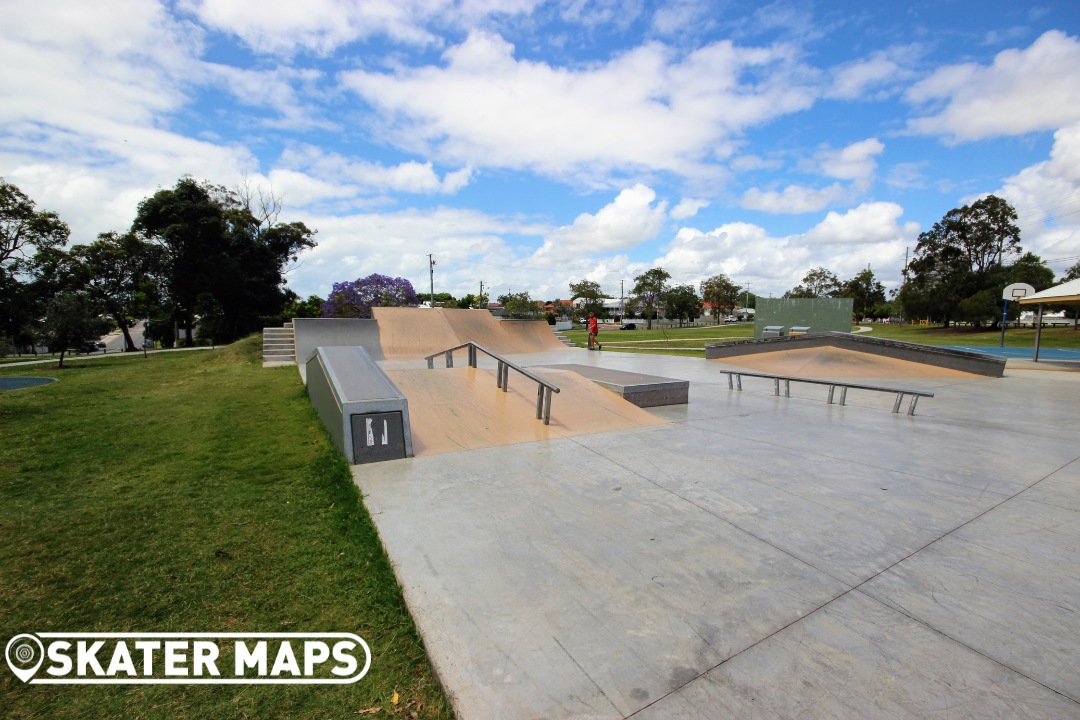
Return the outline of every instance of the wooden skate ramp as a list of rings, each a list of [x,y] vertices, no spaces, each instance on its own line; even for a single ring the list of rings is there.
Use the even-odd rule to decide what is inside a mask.
[[[495,370],[461,368],[426,370],[386,370],[387,374],[408,399],[414,455],[420,456],[545,440],[667,423],[573,372],[534,368],[529,369],[560,387],[560,393],[552,396],[550,424],[546,426],[535,417],[537,383],[515,373],[510,372],[509,389],[506,393],[497,388]]]
[[[439,310],[387,307],[373,307],[371,313],[378,324],[379,340],[383,354],[386,359],[408,359],[419,358],[460,344],[459,340],[444,316]]]
[[[928,364],[908,361],[833,347],[815,347],[785,350],[722,358],[718,361],[756,371],[785,376],[816,378],[977,378],[983,376]]]
[[[377,322],[382,353],[386,359],[417,359],[471,341],[499,354],[519,354],[569,349],[556,338],[550,325],[542,321],[500,321],[485,310],[397,308],[372,307],[373,317]]]
[[[544,321],[522,320],[503,320],[498,323],[505,331],[512,341],[518,345],[527,348],[524,352],[542,352],[558,350],[562,351],[571,349],[557,338],[551,325]]]

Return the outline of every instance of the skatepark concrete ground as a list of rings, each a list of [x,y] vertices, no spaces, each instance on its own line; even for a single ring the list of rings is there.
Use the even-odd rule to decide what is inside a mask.
[[[933,391],[913,416],[890,413],[893,395],[851,390],[845,406],[826,404],[823,386],[792,384],[790,398],[773,396],[771,381],[744,377],[742,391],[730,390],[720,361],[575,350],[511,356],[522,365],[587,364],[690,381],[690,403],[649,409],[662,423],[357,466],[353,470],[441,680],[461,720],[481,718],[1012,718],[1080,718],[1080,443],[1080,373],[1009,362],[1004,377],[877,377],[873,383]],[[553,399],[552,422],[574,401],[566,391]]]

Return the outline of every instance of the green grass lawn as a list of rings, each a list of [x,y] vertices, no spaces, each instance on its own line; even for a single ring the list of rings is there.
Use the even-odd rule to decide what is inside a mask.
[[[740,323],[727,325],[710,325],[691,328],[621,330],[602,328],[598,336],[605,351],[636,352],[703,357],[705,345],[729,341],[751,339],[753,335],[753,323]],[[977,330],[966,327],[950,327],[886,324],[865,325],[871,329],[865,336],[932,345],[999,346],[1001,331]],[[1041,346],[1047,348],[1080,349],[1080,333],[1069,327],[1042,328]],[[1005,346],[1034,348],[1035,329],[1010,328],[1005,331]],[[565,335],[580,347],[586,347],[588,334],[582,329],[564,331]]]
[[[41,387],[0,393],[0,640],[26,632],[352,632],[366,640],[374,655],[369,673],[356,684],[320,686],[235,685],[59,686],[24,685],[4,667],[0,674],[0,715],[9,718],[345,718],[367,709],[373,717],[451,718],[452,712],[434,677],[388,561],[345,462],[326,435],[306,396],[295,367],[262,369],[258,336],[217,351],[118,357],[114,360],[66,359],[63,371],[53,365],[0,369],[2,375],[46,375],[60,380]]]

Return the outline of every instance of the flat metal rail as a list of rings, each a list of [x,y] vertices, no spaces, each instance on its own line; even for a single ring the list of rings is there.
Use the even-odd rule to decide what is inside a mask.
[[[506,392],[508,388],[509,370],[512,369],[537,383],[536,418],[542,420],[544,425],[548,425],[550,420],[551,401],[552,393],[560,393],[560,388],[546,380],[511,362],[475,342],[470,341],[445,350],[437,352],[425,357],[428,369],[434,369],[434,359],[440,355],[445,358],[445,365],[448,369],[453,367],[453,353],[457,350],[468,349],[468,367],[477,368],[478,351],[486,354],[498,362],[497,377],[497,387]]]
[[[841,390],[838,404],[842,406],[846,404],[847,389],[869,390],[896,394],[892,412],[899,413],[904,396],[911,396],[910,403],[906,414],[910,416],[915,414],[915,410],[918,398],[923,397],[934,398],[934,393],[924,391],[822,380],[728,370],[722,370],[728,377],[729,388],[742,390],[742,377],[754,377],[774,380],[774,396],[780,396],[780,383],[784,382],[784,397],[790,397],[790,382],[829,386],[827,402],[833,404],[835,390],[838,386]]]

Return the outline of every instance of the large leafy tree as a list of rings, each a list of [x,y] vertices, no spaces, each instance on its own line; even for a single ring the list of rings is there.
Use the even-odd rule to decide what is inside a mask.
[[[1069,268],[1060,280],[1063,283],[1071,280],[1080,279],[1080,262],[1077,262]]]
[[[986,307],[987,291],[1000,284],[1006,261],[1021,256],[1020,235],[1016,212],[1008,202],[991,194],[971,204],[951,210],[928,231],[920,234],[914,257],[908,268],[910,278],[899,295],[908,316],[926,315],[942,321],[947,326],[956,318],[971,317],[972,309]]]
[[[715,323],[720,323],[720,317],[727,314],[739,304],[741,288],[735,284],[724,274],[720,274],[711,277],[701,283],[703,301],[711,306],[711,312]]]
[[[285,320],[290,320],[294,318],[317,318],[322,316],[322,306],[326,300],[316,295],[310,295],[306,300],[302,300],[294,291],[288,289],[285,291],[286,301],[283,310],[283,316]]]
[[[537,302],[533,300],[528,292],[523,292],[519,293],[512,293],[498,297],[498,301],[503,305],[506,311],[507,317],[514,319],[539,319],[543,317],[543,307]]]
[[[875,314],[876,309],[886,304],[886,296],[884,287],[881,282],[876,279],[871,269],[867,268],[859,273],[855,277],[840,284],[838,296],[853,299],[853,312],[856,318],[861,318]]]
[[[35,203],[16,186],[0,179],[0,336],[10,337],[18,346],[33,342],[34,326],[44,313],[44,303],[55,289],[50,286],[48,274],[41,272],[43,265],[53,261],[67,242],[70,232],[68,227],[55,212],[36,209]]]
[[[16,186],[0,179],[0,272],[13,275],[32,260],[33,255],[40,251],[52,248],[61,248],[67,242],[70,232],[68,227],[54,211],[35,210],[35,203]]]
[[[100,316],[100,308],[87,292],[66,290],[55,294],[47,303],[40,338],[52,352],[60,352],[58,367],[62,368],[66,352],[97,340],[109,330],[109,322]]]
[[[652,320],[664,300],[664,296],[668,289],[667,281],[671,278],[671,274],[660,268],[653,268],[635,277],[635,284],[631,291],[637,300],[641,310],[646,316],[648,329],[652,328]]]
[[[578,282],[569,282],[569,288],[571,292],[571,301],[581,301],[580,307],[584,314],[594,313],[599,317],[604,314],[604,306],[603,301],[607,296],[602,292],[600,284],[594,281],[584,279]]]
[[[109,232],[100,234],[94,244],[73,246],[69,252],[73,262],[84,277],[84,284],[90,295],[113,320],[123,333],[127,352],[136,350],[130,331],[135,319],[149,314],[154,300],[157,296],[154,278],[161,267],[160,248],[144,241],[133,233],[120,234]]]
[[[803,279],[801,284],[784,294],[784,298],[819,298],[836,297],[841,289],[841,284],[836,275],[824,267],[818,267],[809,271]]]
[[[266,316],[279,316],[286,298],[283,289],[285,268],[303,249],[314,247],[314,232],[299,222],[279,224],[277,210],[253,206],[251,197],[186,177],[180,179],[173,189],[162,190],[140,203],[132,230],[143,238],[160,246],[163,254],[162,287],[175,320],[184,324],[188,344],[192,342],[193,328],[198,306],[215,308],[214,341],[227,341],[259,328]]]
[[[346,281],[334,284],[330,294],[322,307],[322,317],[359,318],[372,318],[371,307],[390,307],[413,306],[418,303],[417,295],[410,281],[400,277],[394,278],[377,273],[354,281]]]
[[[692,285],[682,284],[669,289],[664,295],[664,306],[667,317],[678,319],[681,328],[684,321],[693,322],[701,313],[701,299]]]

